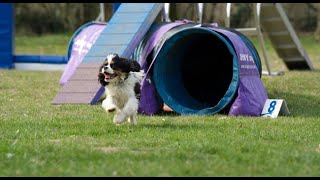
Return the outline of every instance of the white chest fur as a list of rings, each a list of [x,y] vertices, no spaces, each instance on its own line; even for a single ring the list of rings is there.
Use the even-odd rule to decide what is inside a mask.
[[[123,83],[115,84],[111,84],[107,86],[106,85],[105,91],[106,89],[106,95],[110,98],[112,99],[112,103],[120,109],[122,109],[126,103],[127,103],[129,98],[134,97],[135,97],[134,90],[132,86],[125,82],[121,82]]]

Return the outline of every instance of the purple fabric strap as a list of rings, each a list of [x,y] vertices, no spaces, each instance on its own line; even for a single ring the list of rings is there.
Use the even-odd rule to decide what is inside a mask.
[[[187,21],[176,21],[176,22],[168,24],[161,26],[158,30],[154,32],[150,38],[148,40],[140,56],[138,61],[141,66],[141,67],[146,65],[147,64],[146,61],[147,57],[153,49],[157,44],[159,40],[164,34],[165,33],[171,29],[177,26],[187,23]],[[151,68],[151,67],[152,66],[148,67]]]
[[[187,23],[186,21],[180,21],[161,26],[158,30],[154,32],[148,40],[140,56],[138,61],[142,68],[145,72],[146,74],[144,79],[142,80],[141,85],[141,92],[138,112],[143,114],[152,115],[157,113],[162,110],[163,104],[163,102],[160,97],[159,97],[153,84],[152,84],[149,72],[152,66],[154,61],[155,61],[156,55],[155,56],[149,66],[147,62],[146,61],[149,54],[150,54],[164,34],[172,28]],[[157,54],[160,50],[160,48],[159,47],[158,52],[154,52]]]
[[[180,21],[179,20],[169,24],[167,24],[161,27],[156,31],[152,34],[152,35],[148,40],[140,56],[138,61],[141,67],[146,70],[147,63],[146,62],[147,57],[157,44],[160,39],[166,32],[175,27],[183,24],[195,22],[190,20],[185,19]],[[156,59],[157,55],[161,48],[159,48],[158,51],[154,57],[147,70],[146,72],[145,70],[146,75],[149,73],[150,69],[151,69],[155,59]],[[145,76],[141,84],[143,84],[147,76]],[[217,26],[217,23],[212,23],[213,26]]]
[[[267,93],[264,87],[260,78],[259,72],[253,58],[251,51],[247,47],[240,37],[234,33],[223,29],[214,28],[210,28],[215,31],[219,32],[227,36],[232,43],[236,51],[238,58],[238,63],[240,70],[240,80],[238,90],[238,95],[231,107],[229,111],[229,115],[233,115],[235,116],[239,115],[254,116],[260,116],[265,102],[268,98]]]

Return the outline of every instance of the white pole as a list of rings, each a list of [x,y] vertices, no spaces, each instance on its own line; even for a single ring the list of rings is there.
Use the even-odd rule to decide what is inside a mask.
[[[100,5],[101,21],[104,22],[105,20],[105,16],[104,7],[104,3],[99,3]]]
[[[99,3],[100,8],[100,12],[98,16],[95,21],[97,21],[104,22],[105,20],[104,5],[104,3]]]
[[[229,28],[230,26],[230,17],[231,7],[231,3],[227,3],[226,8],[226,13],[225,26]]]
[[[203,15],[203,11],[204,3],[197,3],[197,8],[198,16],[198,20],[201,24],[202,23]]]
[[[171,22],[171,19],[169,18],[170,10],[170,3],[164,3],[164,7],[162,11],[162,21],[165,22]]]

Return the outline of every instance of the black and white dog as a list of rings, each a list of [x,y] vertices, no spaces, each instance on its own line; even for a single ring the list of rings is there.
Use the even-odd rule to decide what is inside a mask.
[[[106,59],[100,67],[99,70],[98,79],[101,85],[105,87],[106,98],[102,102],[102,107],[108,112],[117,111],[113,119],[113,123],[119,124],[123,122],[127,119],[129,123],[137,124],[136,118],[138,107],[140,92],[140,84],[144,76],[144,73],[137,61],[119,57],[119,55],[115,53],[108,54]]]

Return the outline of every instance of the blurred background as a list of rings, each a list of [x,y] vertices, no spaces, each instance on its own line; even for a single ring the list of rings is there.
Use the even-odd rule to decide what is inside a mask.
[[[73,32],[82,25],[88,22],[96,19],[99,14],[99,3],[15,3],[15,13],[16,33],[19,35],[32,34],[39,35],[49,33],[54,33]],[[297,32],[320,32],[320,3],[283,3],[283,6],[292,24]],[[250,27],[253,23],[253,13],[251,8],[250,10],[251,3],[233,3],[231,13],[231,27]],[[178,20],[185,19],[196,20],[196,8],[195,3],[171,3],[170,10],[170,16],[171,20]],[[203,22],[216,22],[221,25],[223,25],[226,12],[225,11],[226,3],[204,3],[204,9]],[[113,14],[113,3],[104,3],[105,11],[105,18],[107,22]]]
[[[100,12],[100,7],[99,3],[14,3],[15,19],[15,53],[20,54],[66,54],[69,41],[76,30],[86,23],[96,20]],[[305,34],[310,35],[317,40],[320,40],[320,3],[283,3],[283,6],[288,16],[290,21],[298,35]],[[238,28],[253,27],[254,23],[254,17],[252,9],[252,3],[232,3],[230,25],[231,28]],[[220,26],[224,26],[226,14],[226,3],[204,3],[203,22],[216,22]],[[197,19],[196,3],[170,3],[170,18],[172,21],[186,19],[193,20]],[[105,22],[107,22],[112,17],[113,11],[113,3],[104,3]],[[157,19],[160,20],[160,14]]]

